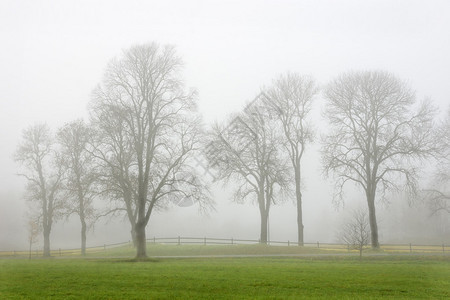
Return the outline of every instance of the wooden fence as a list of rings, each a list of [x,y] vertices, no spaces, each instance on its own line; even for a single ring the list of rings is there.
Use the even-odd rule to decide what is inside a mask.
[[[195,237],[155,237],[147,239],[147,243],[152,244],[185,245],[244,245],[259,244],[260,240],[227,238]],[[425,245],[409,243],[410,244],[384,244],[380,246],[382,250],[388,253],[401,253],[446,254],[450,253],[450,246],[444,244],[438,245]],[[318,248],[323,250],[338,251],[344,251],[348,250],[348,246],[343,244],[333,243],[309,242],[304,244],[303,247],[314,248]],[[31,252],[27,250],[15,251],[0,251],[0,258],[11,257],[19,257],[30,256],[35,257],[42,256],[43,252],[42,249],[33,249]],[[90,254],[98,253],[100,255],[109,249],[126,246],[131,246],[131,241],[119,243],[107,244],[86,248],[86,252]],[[76,256],[81,255],[81,248],[67,249],[60,248],[51,250],[51,256]],[[267,244],[273,246],[298,247],[297,241],[268,241]]]

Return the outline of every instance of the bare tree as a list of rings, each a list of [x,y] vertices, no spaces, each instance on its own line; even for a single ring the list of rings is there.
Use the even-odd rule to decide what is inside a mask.
[[[173,197],[189,197],[204,206],[208,206],[208,196],[202,183],[189,163],[190,157],[197,149],[200,136],[199,122],[195,115],[195,92],[186,93],[179,74],[182,63],[180,58],[176,56],[174,48],[170,46],[161,47],[154,43],[135,46],[123,52],[122,58],[111,61],[105,73],[103,83],[94,91],[91,109],[92,119],[100,135],[107,135],[105,141],[98,145],[97,157],[102,159],[104,166],[111,170],[110,177],[114,179],[114,195],[123,195],[126,211],[133,213],[128,217],[136,234],[137,258],[146,258],[146,227],[154,209],[168,204]]]
[[[44,251],[43,255],[47,257],[50,256],[50,234],[52,227],[54,221],[61,217],[61,213],[64,207],[64,203],[61,194],[61,180],[63,174],[58,154],[53,148],[53,140],[48,127],[42,124],[38,124],[23,131],[23,135],[22,140],[17,149],[15,155],[15,160],[21,164],[24,168],[24,173],[18,174],[27,179],[27,198],[28,200],[37,202],[40,212],[40,219],[43,231],[44,243]]]
[[[369,210],[369,216],[371,231],[372,248],[379,248],[378,231],[375,208],[375,200],[379,191],[383,197],[386,190],[403,188],[412,195],[417,193],[417,182],[418,170],[414,166],[414,160],[426,158],[434,153],[435,147],[432,137],[434,110],[430,103],[422,103],[414,113],[413,109],[415,102],[415,95],[407,85],[391,74],[379,71],[374,72],[355,72],[344,74],[330,83],[325,91],[325,95],[328,100],[325,113],[331,127],[324,139],[322,152],[325,172],[327,176],[331,171],[337,176],[336,187],[338,192],[337,196],[341,199],[344,185],[348,182],[353,182],[364,190]]]
[[[57,137],[61,150],[61,160],[65,173],[64,188],[66,192],[67,204],[67,216],[73,214],[77,214],[80,220],[81,226],[81,254],[86,255],[86,235],[88,228],[92,226],[95,219],[93,203],[93,198],[97,195],[96,182],[97,175],[94,171],[94,158],[89,149],[90,142],[92,134],[88,126],[82,120],[78,120],[67,124],[58,131]]]
[[[280,140],[278,131],[273,121],[265,113],[265,108],[261,99],[257,98],[246,109],[243,113],[236,116],[225,126],[216,126],[213,130],[208,148],[206,152],[211,165],[218,170],[218,179],[225,180],[225,183],[232,180],[238,184],[234,197],[235,201],[240,202],[253,197],[258,205],[261,219],[260,243],[268,243],[268,221],[271,205],[276,203],[277,199],[281,200],[280,192],[287,191],[289,184],[289,169],[279,150]]]
[[[301,181],[302,181],[301,164],[301,160],[307,146],[313,139],[313,130],[311,125],[308,120],[314,98],[318,91],[317,86],[312,78],[305,76],[303,77],[294,73],[288,73],[273,82],[272,86],[264,91],[263,94],[266,98],[265,104],[279,122],[285,138],[284,147],[289,156],[294,172],[295,187],[297,211],[298,245],[303,246],[304,242],[304,238],[303,231],[304,227],[303,223]]]
[[[433,215],[440,212],[445,212],[450,213],[450,188],[449,190],[450,182],[450,109],[449,107],[446,117],[437,129],[437,138],[438,152],[437,159],[438,163],[433,177],[429,187],[424,190],[424,196],[429,204]]]
[[[358,250],[360,255],[360,260],[362,257],[362,253],[365,248],[370,242],[370,229],[368,217],[366,212],[362,210],[355,210],[352,215],[350,220],[343,225],[339,236],[340,240],[347,245],[349,249],[354,249]]]

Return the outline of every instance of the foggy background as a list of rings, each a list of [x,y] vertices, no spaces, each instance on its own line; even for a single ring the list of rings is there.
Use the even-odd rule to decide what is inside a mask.
[[[68,122],[81,117],[87,119],[87,107],[92,89],[101,81],[107,62],[132,45],[155,41],[162,45],[173,44],[185,63],[184,74],[186,85],[199,91],[199,108],[206,124],[224,120],[229,114],[240,110],[258,94],[260,88],[271,83],[272,79],[287,71],[310,74],[322,85],[344,71],[381,69],[391,72],[409,83],[419,98],[429,97],[444,113],[450,103],[450,1],[444,1],[176,1],[4,1],[0,2],[0,207],[0,250],[23,249],[27,248],[25,181],[15,175],[20,167],[12,160],[23,129],[36,123],[45,122],[54,130]],[[219,183],[212,188],[217,210],[201,216],[196,207],[178,208],[153,214],[147,227],[147,237],[204,236],[213,237],[258,239],[260,222],[258,208],[250,203],[244,205],[232,203],[231,189]],[[367,207],[363,192],[349,188],[344,205],[337,208],[332,201],[332,183],[321,177],[320,146],[317,142],[307,150],[302,167],[304,182],[303,203],[305,242],[335,242],[337,228],[354,207]],[[448,214],[430,217],[430,213],[422,202],[410,207],[405,199],[391,199],[390,203],[378,205],[380,243],[450,243],[450,222]],[[293,200],[273,207],[270,213],[270,240],[296,241],[296,212]],[[106,219],[99,221],[88,235],[87,246],[130,241],[130,224],[125,218]],[[51,235],[51,248],[79,247],[79,220],[74,217],[54,224]],[[314,110],[315,124],[319,132],[326,126],[321,119],[322,96],[318,95]]]

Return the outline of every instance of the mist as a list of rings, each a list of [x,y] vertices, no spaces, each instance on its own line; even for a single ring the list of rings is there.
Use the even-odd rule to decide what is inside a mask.
[[[245,1],[190,1],[151,2],[129,1],[100,1],[93,3],[74,1],[17,1],[0,3],[0,34],[5,46],[0,49],[0,139],[0,251],[26,249],[28,244],[27,220],[28,206],[25,196],[26,181],[17,175],[20,168],[13,158],[25,128],[38,123],[45,123],[54,131],[68,122],[81,118],[88,122],[88,108],[94,88],[100,83],[108,62],[133,45],[152,42],[175,45],[177,54],[184,60],[183,78],[187,87],[198,89],[198,108],[206,126],[225,121],[230,115],[239,112],[279,75],[291,71],[314,76],[321,87],[341,73],[354,70],[387,70],[409,83],[419,99],[429,97],[439,110],[437,120],[442,119],[450,102],[450,57],[450,4],[446,1],[369,1],[362,3],[351,1]],[[179,236],[258,239],[260,222],[257,205],[251,201],[240,204],[233,202],[233,184],[225,185],[220,181],[210,184],[215,209],[200,213],[197,205],[186,207],[171,206],[168,210],[154,211],[146,228],[147,238]],[[303,216],[305,243],[337,243],[337,230],[353,209],[367,207],[363,191],[351,185],[346,190],[345,201],[338,203],[333,202],[333,178],[325,179],[320,154],[320,135],[329,130],[322,114],[325,104],[323,95],[319,94],[313,106],[312,119],[318,133],[316,141],[308,146],[302,160]],[[444,213],[432,214],[426,203],[418,201],[411,203],[403,195],[388,196],[388,203],[377,203],[380,243],[450,244],[450,216]],[[103,217],[88,232],[87,247],[131,241],[130,225],[125,216]],[[269,222],[269,241],[297,241],[295,202],[293,198],[271,207]],[[51,248],[80,248],[80,223],[74,215],[54,223],[51,235]],[[422,185],[426,184],[432,171],[432,166],[423,166]],[[42,237],[38,238],[35,248],[42,248]],[[104,206],[103,200],[95,201],[96,208]]]

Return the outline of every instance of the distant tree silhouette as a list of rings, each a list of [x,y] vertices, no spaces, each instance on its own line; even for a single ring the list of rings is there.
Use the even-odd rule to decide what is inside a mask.
[[[414,161],[432,156],[436,147],[433,137],[433,125],[434,109],[430,103],[424,102],[414,112],[415,94],[408,86],[395,76],[386,72],[378,71],[345,73],[334,80],[325,88],[325,96],[327,100],[325,113],[331,128],[324,138],[322,151],[325,174],[334,173],[337,177],[336,186],[338,198],[342,199],[342,193],[344,185],[349,182],[353,182],[364,190],[369,210],[369,216],[371,231],[371,242],[373,248],[379,248],[378,231],[375,207],[375,200],[379,191],[383,194],[388,189],[398,189],[401,185],[411,194],[417,194],[417,169],[414,165]]]

